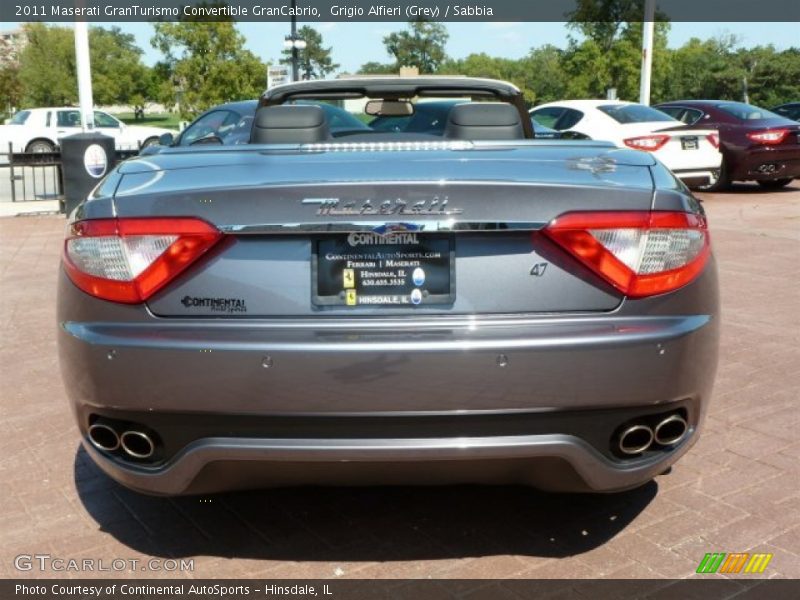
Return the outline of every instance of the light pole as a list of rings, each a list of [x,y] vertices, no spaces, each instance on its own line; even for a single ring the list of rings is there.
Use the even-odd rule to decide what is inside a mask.
[[[290,35],[285,37],[284,47],[291,50],[292,77],[292,81],[299,81],[299,62],[298,51],[306,48],[306,41],[298,37],[297,33],[296,10],[296,0],[291,0],[291,31]]]
[[[89,53],[88,34],[88,26],[86,21],[76,21],[74,31],[74,37],[76,56],[76,66],[78,82],[79,99],[81,118],[81,125],[84,132],[94,129],[94,121],[92,91],[91,72]]]
[[[640,103],[646,105],[650,105],[651,87],[652,59],[654,36],[655,0],[646,0],[645,4],[643,24],[643,36],[642,61],[640,87]]]

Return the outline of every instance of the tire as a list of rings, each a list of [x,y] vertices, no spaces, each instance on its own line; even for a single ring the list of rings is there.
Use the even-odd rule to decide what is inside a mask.
[[[719,175],[715,183],[707,186],[696,186],[695,191],[714,192],[725,191],[730,185],[731,181],[728,175],[728,171],[724,159],[720,167]]]
[[[781,179],[769,180],[758,180],[757,182],[761,187],[765,189],[776,190],[782,188],[786,186],[793,181],[793,178],[779,178]]]
[[[42,139],[38,139],[30,142],[26,147],[25,151],[28,153],[47,153],[55,151],[55,147],[53,143],[48,140]]]

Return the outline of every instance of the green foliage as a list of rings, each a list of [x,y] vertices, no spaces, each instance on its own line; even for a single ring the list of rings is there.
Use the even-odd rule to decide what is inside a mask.
[[[265,89],[266,67],[251,51],[244,49],[244,38],[231,21],[203,21],[193,20],[154,23],[155,33],[150,43],[166,57],[156,70],[156,86],[162,101],[179,104],[181,115],[188,119],[217,104],[237,100],[256,98]]]
[[[370,61],[361,66],[358,71],[359,74],[397,74],[396,64],[382,63],[375,61]]]
[[[29,41],[19,57],[19,81],[24,104],[34,106],[71,104],[77,102],[77,84],[73,28],[33,23],[24,26]],[[136,46],[132,35],[123,33],[118,27],[105,28],[91,27],[89,33],[89,43],[92,77],[93,99],[96,104],[142,104],[150,94],[150,71],[141,61],[142,50]]]
[[[306,41],[306,47],[298,51],[300,74],[307,79],[316,79],[323,78],[337,69],[341,66],[331,60],[331,47],[324,48],[322,35],[312,27],[305,25],[298,30],[298,37]],[[281,64],[292,65],[292,49],[284,49],[280,60]]]
[[[74,104],[77,100],[77,86],[73,30],[67,27],[51,26],[40,23],[31,23],[23,26],[29,41],[20,55],[20,76],[24,97],[23,104],[27,106],[40,106]]]
[[[427,74],[436,73],[447,58],[445,48],[449,35],[445,26],[441,23],[423,20],[409,22],[409,29],[387,35],[383,39],[387,52],[395,58],[395,73],[401,67],[418,67],[420,74]]]
[[[20,79],[19,62],[13,43],[4,39],[0,38],[0,73],[0,111],[6,112],[15,107],[19,107],[22,97],[22,84]]]

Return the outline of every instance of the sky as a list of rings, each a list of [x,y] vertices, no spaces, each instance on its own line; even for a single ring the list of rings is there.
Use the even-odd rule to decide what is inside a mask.
[[[452,23],[446,24],[450,36],[446,50],[451,57],[462,58],[471,53],[485,52],[490,55],[511,58],[521,58],[533,47],[549,44],[564,48],[567,43],[567,29],[563,23],[545,22],[514,22]],[[333,61],[341,65],[341,71],[354,72],[364,63],[369,61],[390,62],[383,46],[382,38],[387,34],[404,28],[405,24],[400,22],[372,23],[337,22],[312,24],[322,33],[325,46],[332,46]],[[800,47],[797,23],[704,23],[672,23],[668,42],[671,47],[678,47],[694,36],[704,39],[724,33],[732,33],[740,37],[743,47],[773,44],[780,50],[793,46]],[[289,33],[289,23],[263,23],[244,22],[237,25],[246,38],[246,46],[265,62],[274,62],[280,57],[284,36]],[[149,45],[154,30],[149,23],[120,23],[122,30],[135,35],[138,44],[145,52],[144,59],[147,64],[154,64],[161,55]]]

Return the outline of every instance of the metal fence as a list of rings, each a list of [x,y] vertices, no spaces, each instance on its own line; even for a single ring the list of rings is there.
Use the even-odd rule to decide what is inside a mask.
[[[40,200],[58,200],[64,205],[62,161],[60,151],[50,152],[15,152],[9,142],[7,153],[0,153],[0,200],[6,200],[10,196],[11,202],[24,202]],[[116,163],[139,154],[139,148],[116,150]],[[2,173],[3,169],[8,173],[5,177]]]

